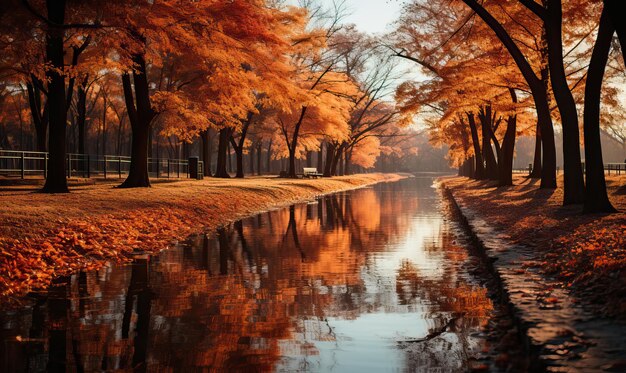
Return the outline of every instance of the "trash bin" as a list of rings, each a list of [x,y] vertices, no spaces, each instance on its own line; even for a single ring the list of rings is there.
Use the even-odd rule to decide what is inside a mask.
[[[196,179],[200,180],[203,179],[203,174],[200,169],[199,164],[199,157],[189,157],[188,161],[189,167],[189,177],[192,179]]]

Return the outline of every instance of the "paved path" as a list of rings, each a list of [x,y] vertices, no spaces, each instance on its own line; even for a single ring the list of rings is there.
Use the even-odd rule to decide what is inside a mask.
[[[600,316],[578,299],[571,295],[561,282],[548,278],[539,272],[538,268],[527,265],[540,259],[532,248],[513,245],[507,242],[506,236],[500,232],[496,231],[470,208],[457,200],[457,205],[467,221],[471,229],[484,248],[502,282],[502,285],[508,294],[516,316],[529,337],[532,349],[536,349],[540,358],[551,372],[626,372],[626,323]]]

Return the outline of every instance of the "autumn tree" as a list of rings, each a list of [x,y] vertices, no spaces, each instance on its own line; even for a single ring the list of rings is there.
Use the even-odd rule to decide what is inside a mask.
[[[586,191],[584,205],[584,211],[588,213],[603,212],[615,212],[614,208],[610,202],[607,194],[600,140],[600,110],[603,78],[608,60],[613,36],[616,32],[623,51],[626,38],[626,29],[622,23],[612,12],[618,12],[618,6],[615,1],[606,0],[600,18],[597,35],[589,65],[585,88],[584,123],[585,145]]]
[[[437,3],[425,5],[414,3],[401,21],[395,36],[397,45],[391,46],[396,56],[418,63],[431,78],[420,82],[405,82],[398,88],[397,96],[403,115],[414,116],[427,120],[435,144],[450,144],[450,158],[456,166],[462,166],[466,159],[472,158],[471,175],[477,178],[488,178],[500,181],[502,185],[510,184],[511,177],[512,159],[504,155],[513,154],[516,135],[518,131],[518,116],[522,113],[525,120],[533,120],[528,112],[532,102],[528,86],[508,54],[497,42],[477,42],[482,38],[492,38],[491,33],[481,24],[469,24],[470,19],[462,9],[436,8]],[[445,10],[450,15],[443,24],[431,15]],[[427,36],[436,37],[426,45],[419,40],[429,40]],[[418,22],[425,22],[429,26],[420,28]],[[451,35],[449,30],[457,26],[457,31]],[[521,99],[517,100],[518,92],[523,93]],[[526,124],[520,130],[528,131]]]
[[[31,110],[38,136],[38,148],[42,151],[47,131],[49,156],[47,176],[43,191],[50,193],[68,192],[66,177],[66,124],[69,107],[74,90],[75,78],[72,71],[78,66],[80,56],[88,46],[91,40],[90,31],[100,28],[97,9],[100,4],[96,1],[82,4],[59,1],[31,2],[27,1],[10,1],[7,8],[3,8],[1,16],[7,25],[8,41],[3,47],[12,47],[14,53],[19,53],[12,61],[23,76],[27,76],[26,83]],[[21,54],[20,50],[29,50],[34,52]],[[24,49],[27,45],[33,49]]]
[[[393,100],[394,87],[402,76],[404,72],[388,54],[388,52],[377,39],[355,30],[354,26],[348,25],[344,29],[336,33],[329,42],[337,58],[336,69],[342,72],[352,80],[358,86],[358,91],[350,100],[348,125],[349,135],[347,139],[326,138],[326,161],[324,169],[325,176],[336,176],[340,165],[344,174],[350,172],[349,168],[354,151],[361,152],[361,156],[357,155],[360,165],[368,168],[374,166],[375,154],[380,154],[379,141],[372,138],[382,135],[389,126],[406,125],[410,123],[400,121],[400,113]]]

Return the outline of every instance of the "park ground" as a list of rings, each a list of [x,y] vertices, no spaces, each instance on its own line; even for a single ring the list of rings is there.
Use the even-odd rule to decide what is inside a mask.
[[[464,177],[453,177],[442,179],[443,183],[452,193],[455,199],[468,208],[512,245],[522,245],[533,249],[535,259],[524,263],[525,267],[537,269],[546,276],[557,280],[566,289],[579,299],[591,306],[598,312],[607,316],[626,317],[626,195],[617,193],[619,188],[626,183],[626,176],[606,176],[610,198],[619,213],[582,215],[582,206],[561,206],[563,196],[562,179],[558,179],[560,187],[555,190],[539,189],[539,180],[518,176],[514,177],[514,187],[497,187],[493,182],[471,180]]]
[[[114,188],[120,182],[104,181],[84,183],[74,182],[70,193],[53,195],[38,193],[33,185],[0,187],[0,288],[0,296],[5,304],[19,302],[19,297],[29,291],[44,287],[57,277],[81,270],[92,270],[103,267],[109,261],[130,261],[134,254],[160,251],[175,241],[195,233],[208,232],[220,226],[252,214],[312,199],[320,195],[357,188],[381,182],[389,182],[404,179],[407,175],[375,173],[322,179],[281,179],[273,177],[255,177],[243,179],[210,179],[152,183],[152,188],[120,189]]]

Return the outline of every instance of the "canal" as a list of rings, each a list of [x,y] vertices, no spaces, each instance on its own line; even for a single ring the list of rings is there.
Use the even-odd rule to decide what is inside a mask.
[[[474,275],[475,260],[467,251],[468,240],[434,186],[434,177],[418,177],[323,197],[318,200],[260,214],[232,224],[207,235],[197,235],[153,257],[138,254],[131,265],[112,264],[99,270],[58,279],[48,291],[29,295],[21,309],[1,312],[0,371],[185,371],[303,371],[326,372],[467,371],[469,362],[486,350],[484,331],[495,309],[481,280]]]

